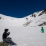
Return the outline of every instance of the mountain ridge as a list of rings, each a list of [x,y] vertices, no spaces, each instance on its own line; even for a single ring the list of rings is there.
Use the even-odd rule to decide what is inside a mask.
[[[38,12],[35,12],[32,14],[22,18],[17,18],[9,16],[8,16],[1,14],[0,15],[0,24],[3,25],[6,23],[7,27],[9,23],[10,26],[24,26],[25,27],[29,25],[30,26],[41,26],[46,25],[46,9],[43,10]]]

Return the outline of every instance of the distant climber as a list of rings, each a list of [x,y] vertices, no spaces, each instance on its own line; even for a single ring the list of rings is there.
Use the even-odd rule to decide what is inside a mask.
[[[11,34],[10,33],[9,31],[8,33],[9,29],[5,29],[3,34],[2,37],[3,41],[7,43],[12,45],[16,45],[16,43],[14,43],[10,37],[7,37]]]
[[[44,28],[42,26],[41,29],[42,33],[44,33]]]

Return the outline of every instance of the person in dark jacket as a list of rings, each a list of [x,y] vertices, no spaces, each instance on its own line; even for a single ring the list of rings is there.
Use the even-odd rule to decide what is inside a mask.
[[[6,39],[7,39],[7,38],[10,34],[11,33],[7,31],[10,29],[5,29],[3,35],[3,40]]]
[[[2,37],[3,41],[9,44],[16,45],[16,43],[14,43],[10,37],[7,37],[11,34],[10,33],[9,31],[8,33],[9,29],[5,29],[3,34]]]

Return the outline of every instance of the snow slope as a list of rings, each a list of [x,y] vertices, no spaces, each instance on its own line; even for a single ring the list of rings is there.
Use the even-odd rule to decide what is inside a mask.
[[[3,26],[25,26],[25,27],[29,25],[30,26],[37,26],[45,22],[46,24],[46,13],[42,11],[38,11],[40,12],[36,12],[23,18],[16,18],[8,16],[1,14],[0,15],[1,20],[0,18],[0,23],[1,25],[0,26],[5,25]],[[41,16],[41,14],[42,14],[42,15]],[[10,25],[8,25],[8,24],[9,24]]]
[[[2,33],[3,33],[5,28],[8,28],[10,32],[11,32],[9,37],[12,37],[12,39],[17,45],[18,46],[46,46],[46,26],[44,26],[44,30],[45,30],[43,34],[41,31],[41,27],[29,27],[31,26],[27,27],[21,27],[13,26],[9,26],[5,27],[7,26],[3,26],[1,27],[0,28],[0,43],[2,40]]]
[[[2,41],[2,34],[3,33],[5,28],[8,28],[11,33],[9,37],[12,37],[13,40],[14,42],[17,43],[17,46],[46,46],[46,13],[42,11],[36,12],[23,18],[14,18],[14,17],[7,16],[2,14],[0,14],[0,41]],[[44,27],[44,29],[45,30],[44,33],[41,32],[41,26],[38,25],[43,24],[42,26]],[[45,22],[45,23],[44,22]],[[44,23],[44,24],[43,23]],[[45,24],[45,25],[44,25]]]

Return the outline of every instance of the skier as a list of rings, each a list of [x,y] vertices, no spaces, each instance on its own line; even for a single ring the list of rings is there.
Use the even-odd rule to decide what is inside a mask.
[[[9,44],[14,46],[18,44],[14,43],[10,37],[7,37],[11,34],[10,33],[9,31],[8,33],[9,29],[5,29],[3,34],[2,37],[3,41],[7,43],[8,43],[9,46]]]

